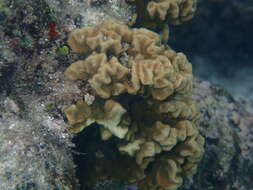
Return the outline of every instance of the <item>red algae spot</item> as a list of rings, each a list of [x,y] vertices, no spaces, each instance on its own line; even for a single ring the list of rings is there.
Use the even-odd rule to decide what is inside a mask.
[[[48,35],[51,40],[57,38],[58,35],[59,37],[59,34],[56,30],[56,24],[54,23],[50,23],[48,24],[48,28],[49,32],[48,30]]]

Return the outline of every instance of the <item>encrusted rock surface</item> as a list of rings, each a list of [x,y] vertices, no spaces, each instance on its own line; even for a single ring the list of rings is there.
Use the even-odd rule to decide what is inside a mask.
[[[193,96],[196,102],[197,101],[203,116],[202,121],[200,124],[200,129],[201,133],[205,138],[206,140],[204,157],[199,167],[198,173],[196,174],[192,183],[189,188],[183,188],[187,190],[192,188],[197,190],[206,189],[213,189],[217,190],[226,189],[235,189],[244,190],[253,188],[253,184],[250,179],[253,173],[253,151],[252,147],[253,131],[253,115],[252,104],[244,101],[236,100],[223,87],[212,84],[206,81],[197,80],[195,82]]]
[[[78,181],[75,177],[75,165],[71,153],[74,145],[71,141],[72,135],[68,132],[67,127],[62,120],[54,119],[44,112],[44,105],[36,99],[34,102],[30,96],[29,99],[29,107],[26,103],[27,108],[32,110],[27,115],[22,113],[22,109],[18,102],[10,97],[0,95],[0,168],[0,189],[7,190],[41,190],[54,189],[69,190],[78,189]]]

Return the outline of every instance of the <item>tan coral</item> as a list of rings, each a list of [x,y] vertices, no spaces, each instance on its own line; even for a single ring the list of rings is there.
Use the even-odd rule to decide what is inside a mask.
[[[121,94],[126,91],[124,85],[121,81],[128,73],[129,72],[127,68],[121,65],[118,61],[116,57],[112,57],[107,63],[108,64],[101,64],[101,65],[97,72],[89,81],[90,84],[93,89],[95,89],[98,94],[99,95],[103,98],[108,98],[112,96],[112,95],[116,96]]]
[[[85,102],[80,100],[75,104],[71,105],[64,110],[65,113],[68,119],[69,124],[73,126],[72,131],[76,133],[80,132],[81,130],[95,122],[101,125],[107,130],[105,135],[105,131],[101,133],[102,137],[106,138],[110,138],[110,133],[118,137],[119,138],[123,138],[126,134],[128,132],[128,128],[125,126],[121,126],[120,123],[122,119],[122,117],[126,112],[126,110],[118,103],[112,100],[106,100],[102,108],[104,108],[103,109],[96,107],[99,105],[93,105],[93,107],[89,107]]]
[[[168,113],[168,115],[174,118],[178,118],[185,119],[194,120],[196,116],[198,119],[199,115],[197,111],[196,104],[192,101],[189,99],[185,99],[185,101],[177,100],[173,100],[166,102],[161,103],[159,107],[159,111],[162,113]]]
[[[124,36],[116,38],[121,40],[122,46],[129,43],[129,47],[125,50],[129,56],[133,56],[125,66],[115,57],[111,57],[110,61],[104,53],[103,48],[98,50],[84,60],[74,63],[67,69],[65,73],[68,78],[72,80],[76,80],[81,78],[86,80],[87,76],[91,76],[89,82],[96,91],[98,95],[103,98],[108,98],[114,95],[119,95],[127,91],[129,94],[136,94],[141,88],[141,86],[149,86],[150,92],[155,99],[159,100],[163,100],[167,98],[175,92],[185,94],[191,91],[192,85],[192,81],[191,66],[185,56],[181,53],[175,54],[172,57],[170,52],[160,45],[160,40],[159,35],[145,29],[140,29],[126,30],[127,32],[123,32],[119,25],[113,24],[117,26],[109,28],[116,34],[121,34]],[[101,33],[96,29],[96,34],[100,36],[107,32],[107,25],[103,24],[97,28],[101,28]],[[91,47],[90,43],[86,43],[87,46]],[[69,45],[75,47],[77,45],[69,44]],[[88,36],[87,42],[91,41]],[[103,42],[99,47],[103,47]],[[113,52],[116,57],[117,52]],[[70,38],[74,38],[71,35]],[[114,32],[113,29],[117,30]]]
[[[177,130],[177,136],[182,143],[175,143],[174,151],[168,152],[162,155],[157,155],[156,161],[148,174],[145,181],[139,185],[145,190],[153,189],[157,188],[160,189],[173,190],[178,188],[182,184],[183,180],[181,173],[184,173],[188,175],[191,175],[195,173],[197,168],[197,164],[202,157],[204,151],[203,147],[204,143],[204,140],[202,136],[200,136],[196,128],[188,121],[180,121],[176,126],[178,128],[171,128]],[[159,123],[159,128],[163,129],[167,129],[170,126]],[[163,138],[159,138],[160,142]],[[184,135],[182,136],[179,134],[181,133]],[[187,127],[188,126],[191,128],[187,129]],[[183,127],[183,132],[181,132]],[[168,134],[168,132],[165,133]]]
[[[106,140],[110,139],[113,135],[109,130],[103,127],[100,127],[100,133],[102,140]]]
[[[150,56],[157,54],[163,50],[163,47],[158,45],[161,41],[159,35],[146,29],[133,29],[132,32],[132,48],[129,48],[128,53],[130,55],[136,55],[140,54],[147,57]]]
[[[145,139],[138,139],[136,140],[124,145],[120,145],[119,148],[120,151],[124,153],[126,153],[131,156],[133,156],[137,153],[136,152],[140,150],[141,146],[145,141]]]
[[[100,66],[107,62],[107,59],[106,55],[101,53],[102,54],[95,54],[91,55],[85,60],[81,60],[74,63],[69,66],[65,72],[65,76],[66,75],[68,79],[73,80],[83,79],[87,79],[89,75],[91,75],[95,74]]]
[[[77,104],[74,104],[65,109],[64,111],[67,117],[69,124],[72,125],[83,122],[89,118],[91,113],[91,108],[84,102],[80,100],[75,103]]]
[[[161,43],[160,35],[146,29],[129,29],[127,26],[109,21],[91,28],[80,29],[70,35],[69,44],[74,51],[84,55],[84,60],[78,61],[69,66],[65,72],[67,78],[74,81],[80,80],[90,87],[90,93],[96,96],[92,104],[87,105],[82,101],[72,105],[64,110],[69,122],[73,126],[72,131],[79,132],[95,122],[100,128],[101,139],[109,141],[113,136],[118,138],[117,149],[120,154],[131,158],[128,164],[137,166],[145,176],[141,175],[134,180],[132,175],[126,177],[132,181],[137,181],[144,190],[159,189],[159,190],[176,189],[182,184],[183,176],[192,174],[196,171],[197,165],[203,154],[203,148],[204,142],[196,127],[199,119],[199,114],[195,104],[191,99],[192,83],[193,78],[191,65],[183,53],[178,53]],[[125,168],[133,168],[126,165]]]
[[[128,0],[129,3],[133,3],[136,4],[137,8],[137,13],[140,21],[146,22],[154,20],[168,21],[173,24],[179,24],[186,21],[190,20],[193,16],[196,10],[196,8],[197,0],[147,0],[149,1],[141,0]]]
[[[94,120],[98,123],[102,125],[111,132],[111,133],[119,138],[123,138],[126,134],[128,130],[128,128],[123,126],[120,126],[120,122],[122,118],[122,117],[126,112],[126,110],[118,103],[112,100],[108,100],[105,102],[104,109],[104,113],[102,118],[100,115],[100,118]]]
[[[68,38],[68,43],[71,47],[72,50],[76,53],[88,54],[92,52],[93,51],[97,51],[100,53],[106,53],[109,51],[115,53],[116,55],[120,53],[122,50],[121,40],[129,40],[130,36],[128,35],[129,31],[129,30],[126,26],[122,26],[116,22],[110,21],[109,20],[110,24],[102,24],[95,26],[97,27],[89,28],[90,27],[75,30],[71,33],[69,39]]]
[[[154,19],[156,15],[157,16],[162,20],[165,20],[167,16],[168,13],[171,18],[175,18],[179,17],[179,7],[176,0],[161,0],[160,2],[150,1],[147,6],[147,9],[149,13],[151,18]]]
[[[181,169],[179,168],[174,160],[166,159],[164,164],[159,164],[155,171],[156,173],[155,178],[157,182],[156,186],[160,186],[164,189],[175,189],[182,185],[183,180],[179,173],[181,172]]]
[[[175,24],[179,24],[192,18],[194,13],[196,9],[196,0],[160,0],[159,2],[151,1],[148,3],[147,8],[151,18],[154,19],[157,15],[161,21],[166,19],[170,20],[171,23]]]
[[[134,24],[139,27],[139,26],[148,28],[157,31],[161,34],[162,41],[167,42],[169,35],[169,29],[168,25],[171,24],[177,25],[187,21],[193,18],[194,14],[196,11],[197,4],[197,0],[127,0],[127,2],[135,5],[136,9],[136,14],[130,24]]]
[[[139,185],[143,190],[153,190],[157,189],[162,190],[174,190],[178,188],[178,187],[182,185],[183,180],[180,174],[181,170],[178,166],[176,162],[170,159],[165,158],[167,157],[163,157],[159,159],[158,159],[152,169],[152,172],[146,177],[147,179],[146,181],[142,181]]]
[[[155,142],[149,141],[148,142],[144,142],[140,147],[140,149],[137,153],[135,157],[136,157],[136,161],[138,165],[139,164],[142,168],[146,168],[147,164],[147,163],[144,162],[144,159],[147,158],[151,158],[155,156],[157,154],[161,152],[161,149],[157,146]]]

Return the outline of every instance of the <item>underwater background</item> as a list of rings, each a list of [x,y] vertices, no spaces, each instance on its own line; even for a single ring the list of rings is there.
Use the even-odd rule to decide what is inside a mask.
[[[171,36],[172,36],[171,42],[173,47],[178,50],[185,52],[191,60],[194,67],[194,71],[197,75],[214,83],[220,84],[226,87],[231,93],[237,97],[242,97],[252,99],[252,69],[253,65],[252,60],[252,26],[253,22],[252,17],[253,6],[252,1],[224,0],[217,1],[209,0],[202,0],[199,5],[194,19],[182,25],[172,28]]]
[[[253,0],[63,0],[0,0],[0,190],[204,190],[253,190],[253,53]],[[154,65],[158,62],[165,67],[157,71]],[[163,79],[155,83],[155,76],[158,72]],[[109,64],[107,68],[101,68],[103,64]],[[148,62],[149,67],[141,67]],[[172,64],[165,68],[166,63]]]

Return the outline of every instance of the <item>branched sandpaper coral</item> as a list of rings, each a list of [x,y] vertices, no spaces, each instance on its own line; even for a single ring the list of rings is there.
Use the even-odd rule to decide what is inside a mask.
[[[101,138],[106,141],[113,137],[118,139],[117,148],[121,155],[131,158],[126,162],[125,167],[137,171],[132,171],[132,176],[125,176],[131,182],[137,182],[142,190],[166,190],[177,189],[183,183],[183,176],[192,175],[195,171],[203,153],[204,140],[197,130],[197,125],[199,117],[195,104],[191,99],[192,84],[193,78],[191,65],[183,53],[177,53],[167,46],[161,44],[160,35],[146,29],[130,29],[125,25],[109,21],[94,27],[73,30],[69,38],[68,42],[73,52],[84,55],[84,59],[71,64],[65,72],[67,79],[75,81],[82,81],[91,94],[95,95],[95,100],[90,106],[83,100],[78,101],[64,110],[68,120],[69,124],[73,126],[72,131],[78,133],[94,123],[99,124]],[[133,169],[133,165],[139,166]]]
[[[196,9],[197,0],[126,0],[130,3],[132,3],[136,5],[138,17],[140,17],[137,19],[143,22],[160,21],[166,21],[172,24],[179,24],[186,21],[190,20],[194,15],[194,13]]]
[[[197,0],[127,0],[128,3],[135,5],[136,9],[136,15],[131,22],[130,25],[134,24],[139,27],[143,27],[151,29],[161,33],[162,39],[163,41],[168,42],[169,30],[168,24],[172,24],[177,25],[192,19],[196,10],[197,4]]]

